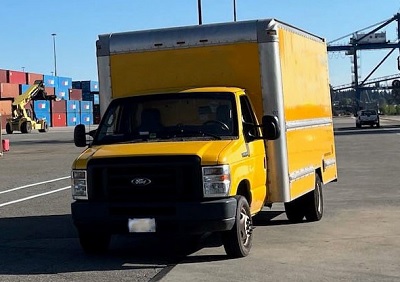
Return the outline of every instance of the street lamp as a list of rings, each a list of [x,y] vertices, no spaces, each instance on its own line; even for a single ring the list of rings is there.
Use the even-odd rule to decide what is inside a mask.
[[[202,13],[201,0],[198,0],[198,17],[199,25],[202,25]]]
[[[233,0],[233,6],[234,10],[233,8],[234,12],[234,21],[235,23],[237,19],[236,14],[236,0]]]
[[[56,41],[55,36],[56,38],[56,33],[53,33],[51,34],[53,38],[53,46],[54,62],[54,76],[57,76],[57,70],[56,55]]]

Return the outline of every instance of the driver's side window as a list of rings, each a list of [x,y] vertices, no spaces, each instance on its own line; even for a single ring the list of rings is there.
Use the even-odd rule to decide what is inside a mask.
[[[241,96],[240,99],[241,104],[242,120],[243,128],[243,132],[246,142],[250,142],[256,139],[254,138],[260,136],[259,131],[254,113],[251,106],[250,102],[247,96]]]

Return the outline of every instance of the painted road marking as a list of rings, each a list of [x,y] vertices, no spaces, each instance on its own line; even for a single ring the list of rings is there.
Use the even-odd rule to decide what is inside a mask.
[[[69,186],[61,188],[44,193],[38,194],[24,198],[23,198],[16,200],[8,202],[1,204],[0,203],[0,207],[2,207],[13,204],[28,200],[36,198],[43,196],[49,195],[50,194],[59,192],[64,190],[72,188],[70,187],[72,186]]]
[[[50,180],[36,183],[26,185],[22,186],[7,190],[3,191],[0,191],[0,194],[4,194],[6,193],[15,191],[39,185],[54,182],[70,178],[70,176],[65,176],[67,177],[63,177]]]

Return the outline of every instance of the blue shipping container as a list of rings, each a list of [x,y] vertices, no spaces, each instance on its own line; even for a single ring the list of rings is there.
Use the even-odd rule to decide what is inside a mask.
[[[69,88],[64,86],[58,86],[56,87],[55,88],[55,93],[56,97],[57,97],[63,100],[69,100]]]
[[[45,122],[49,125],[47,126],[51,126],[51,117],[50,112],[38,111],[34,113],[37,115],[35,116],[39,119],[43,119],[47,121]]]
[[[67,112],[67,126],[75,126],[81,123],[80,117],[80,113],[78,112]]]
[[[80,112],[82,113],[86,112],[84,113],[89,113],[93,112],[93,102],[91,101],[79,101],[80,103]]]
[[[81,113],[81,124],[88,125],[92,125],[93,123],[93,113]]]
[[[68,114],[68,112],[75,113],[79,113],[80,111],[80,104],[79,102],[81,101],[75,100],[67,100],[67,107],[66,109]]]
[[[44,86],[50,87],[54,87],[57,86],[57,77],[49,75],[45,75],[44,74],[43,79]]]
[[[72,78],[66,77],[58,77],[57,79],[58,81],[57,86],[61,88],[62,87],[64,87],[70,89],[72,88]]]
[[[27,91],[31,85],[25,84],[20,84],[20,95]]]
[[[38,100],[34,101],[34,111],[36,114],[40,112],[41,113],[49,113],[50,115],[50,101],[46,100]]]

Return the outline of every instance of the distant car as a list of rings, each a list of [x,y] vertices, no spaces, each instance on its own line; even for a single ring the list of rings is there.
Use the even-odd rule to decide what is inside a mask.
[[[380,127],[380,121],[378,112],[375,110],[361,110],[357,112],[356,119],[356,126],[357,128],[361,128],[364,125],[370,125],[372,128],[375,124],[376,127]]]

